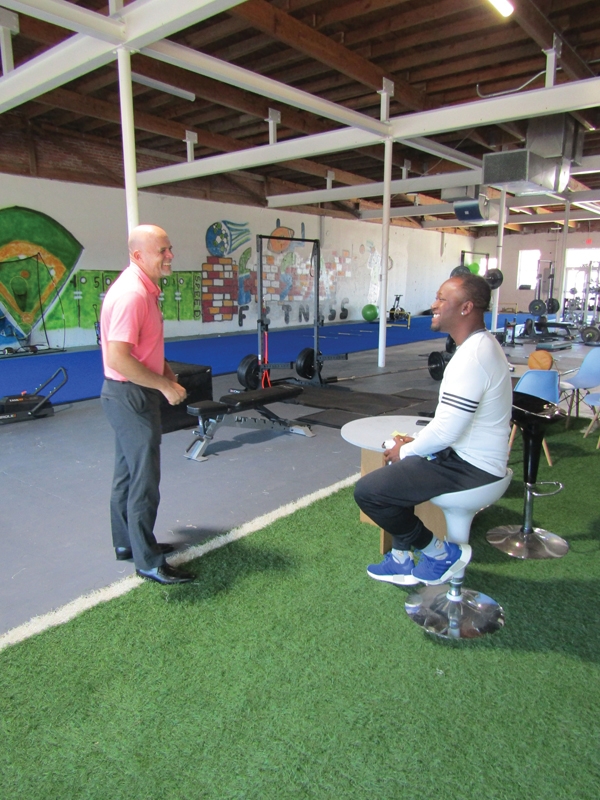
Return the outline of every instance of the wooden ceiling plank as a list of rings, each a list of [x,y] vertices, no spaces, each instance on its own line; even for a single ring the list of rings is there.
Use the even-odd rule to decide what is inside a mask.
[[[268,108],[273,107],[281,112],[282,124],[301,133],[311,134],[325,132],[333,129],[333,125],[310,114],[304,113],[283,104],[279,104],[250,92],[231,86],[138,54],[132,57],[132,69],[147,77],[154,78],[191,91],[199,97],[237,111],[242,111],[264,119],[268,117]]]
[[[555,34],[561,39],[562,43],[561,53],[557,56],[558,61],[570,78],[576,80],[580,80],[596,76],[594,72],[550,21],[531,0],[514,0],[514,18],[527,34],[538,44],[541,49],[552,49]]]
[[[252,26],[269,34],[276,40],[281,41],[321,62],[378,91],[382,88],[384,78],[393,78],[379,67],[333,41],[319,32],[270,5],[266,0],[246,0],[246,2],[227,11],[231,16],[244,18]],[[428,107],[427,98],[407,84],[401,81],[395,81],[395,97],[412,110],[422,110]]]
[[[489,67],[495,67],[503,64],[514,67],[516,73],[521,71],[521,64],[541,63],[545,67],[545,60],[536,45],[533,43],[516,48],[501,48],[497,51],[489,51],[449,62],[444,65],[440,64],[429,67],[421,67],[414,69],[411,73],[411,80],[417,83],[443,77],[451,73],[457,76],[461,74],[472,74]]]
[[[420,4],[408,11],[393,17],[386,18],[370,25],[362,25],[356,30],[348,32],[344,38],[346,46],[348,46],[379,37],[400,32],[404,33],[408,28],[440,21],[464,11],[481,5],[481,0],[441,0],[440,2],[424,5]],[[493,19],[493,11],[488,12],[488,20]],[[437,32],[438,41],[441,32],[438,27]]]
[[[408,0],[355,0],[355,2],[346,3],[342,5],[337,4],[329,10],[321,14],[317,13],[316,21],[318,27],[324,27],[333,23],[351,21],[364,15],[401,5],[410,1]]]
[[[434,64],[439,65],[443,62],[451,61],[458,62],[471,58],[476,58],[481,54],[488,56],[492,55],[499,59],[505,57],[505,49],[509,52],[517,47],[528,48],[529,54],[534,50],[539,53],[539,49],[522,32],[511,29],[505,29],[486,36],[481,36],[465,38],[464,36],[459,40],[445,46],[411,49],[404,55],[385,62],[386,68],[395,71],[411,70],[417,67]],[[447,69],[452,67],[448,65]]]

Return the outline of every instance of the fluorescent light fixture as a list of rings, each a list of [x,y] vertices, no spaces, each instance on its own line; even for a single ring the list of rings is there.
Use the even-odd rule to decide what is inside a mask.
[[[514,7],[509,0],[488,0],[493,7],[504,17],[509,17],[514,11]]]
[[[194,102],[196,98],[194,93],[170,85],[161,81],[155,80],[134,72],[132,72],[131,75],[133,81],[150,88],[158,90],[189,101]]]

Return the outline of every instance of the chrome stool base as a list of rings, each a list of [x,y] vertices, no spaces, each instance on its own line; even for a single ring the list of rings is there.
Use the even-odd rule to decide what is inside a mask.
[[[506,525],[491,529],[486,535],[486,539],[490,544],[508,555],[522,559],[539,559],[560,558],[567,554],[569,547],[568,542],[556,534],[540,528],[533,528],[531,532],[525,533],[522,527],[515,525]]]
[[[465,589],[459,590],[458,594],[453,594],[454,589],[450,583],[439,586],[427,586],[409,595],[405,603],[405,609],[409,617],[427,632],[448,639],[474,639],[497,631],[504,626],[505,617],[502,607],[491,598],[475,590]]]

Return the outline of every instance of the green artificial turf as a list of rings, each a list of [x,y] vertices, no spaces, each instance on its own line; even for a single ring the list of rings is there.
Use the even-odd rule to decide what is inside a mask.
[[[540,466],[540,480],[562,480],[566,487],[559,496],[535,501],[535,522],[568,538],[572,548],[565,558],[548,561],[517,561],[488,546],[483,534],[495,525],[522,521],[521,445],[518,438],[510,458],[516,479],[501,503],[477,516],[471,538],[475,553],[465,583],[494,597],[506,609],[506,627],[495,635],[474,641],[450,642],[426,634],[404,614],[405,590],[369,580],[364,567],[379,558],[377,530],[360,523],[350,488],[318,502],[246,538],[191,562],[199,583],[166,588],[151,583],[0,653],[0,796],[17,800],[152,800],[342,798],[485,800],[596,800],[600,795],[598,581],[600,575],[597,435],[583,441],[580,431],[553,427],[548,440],[555,467]]]

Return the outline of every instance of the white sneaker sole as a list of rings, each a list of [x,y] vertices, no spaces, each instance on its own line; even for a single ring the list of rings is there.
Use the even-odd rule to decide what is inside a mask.
[[[388,575],[386,576],[374,574],[367,569],[367,573],[370,578],[383,582],[387,582],[396,585],[408,586],[417,584],[421,581],[409,574],[407,575]]]
[[[472,547],[466,543],[461,546],[461,555],[459,559],[451,565],[439,579],[431,580],[415,579],[419,582],[428,585],[438,585],[449,582],[453,576],[465,568],[470,562],[472,555]]]

